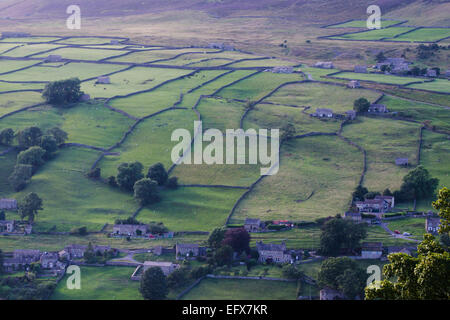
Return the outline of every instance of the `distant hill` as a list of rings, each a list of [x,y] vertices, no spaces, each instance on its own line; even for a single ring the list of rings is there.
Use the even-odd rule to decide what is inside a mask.
[[[82,16],[99,18],[103,17],[154,14],[174,11],[191,10],[204,12],[214,17],[229,17],[244,16],[255,17],[259,16],[264,17],[270,16],[294,20],[310,21],[318,23],[356,18],[364,18],[366,6],[373,4],[374,0],[233,0],[79,0],[75,2],[71,0],[2,0],[0,4],[0,18],[18,19],[35,18],[55,19],[67,16],[65,10],[68,5],[76,3],[81,6]],[[438,0],[379,0],[375,2],[381,7],[383,15],[394,11],[397,16],[422,19],[429,24],[438,23],[445,23],[450,21],[448,16],[450,1]]]

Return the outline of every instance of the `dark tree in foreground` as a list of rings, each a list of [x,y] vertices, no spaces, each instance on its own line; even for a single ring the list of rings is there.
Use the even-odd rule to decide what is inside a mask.
[[[42,95],[46,102],[50,104],[59,106],[70,103],[78,102],[83,93],[80,88],[81,81],[77,78],[70,78],[70,79],[55,81],[51,82],[46,85]]]
[[[188,269],[184,267],[178,269],[173,271],[172,273],[168,275],[167,280],[167,284],[170,289],[175,289],[179,288],[183,286],[188,282],[189,276]]]
[[[320,287],[328,287],[339,291],[351,299],[355,298],[358,295],[362,297],[366,283],[367,275],[363,269],[359,267],[357,263],[348,257],[339,257],[337,258],[329,258],[323,262],[318,275],[318,282]]]
[[[365,98],[360,98],[354,101],[354,107],[353,109],[357,112],[367,112],[370,106],[370,102]]]
[[[229,229],[225,232],[224,239],[222,242],[222,245],[228,245],[232,247],[234,251],[240,253],[244,251],[249,252],[249,248],[250,236],[248,232],[243,228],[232,228],[234,229]]]
[[[167,182],[168,176],[167,172],[164,167],[162,163],[156,163],[150,167],[146,176],[148,178],[155,181],[161,186],[165,184]]]
[[[145,300],[164,300],[168,293],[168,287],[166,278],[163,272],[160,267],[151,267],[146,270],[141,277],[140,284],[140,292]]]
[[[219,266],[227,265],[231,265],[233,258],[233,249],[232,247],[228,245],[224,245],[216,250],[214,253],[214,257],[213,258],[214,262]]]
[[[134,186],[134,198],[138,201],[140,205],[146,205],[154,203],[160,200],[157,182],[147,178],[145,178],[136,182]]]
[[[23,200],[19,202],[18,206],[18,210],[21,217],[23,219],[27,216],[30,223],[34,222],[35,217],[38,213],[38,211],[43,209],[42,206],[43,202],[42,200],[36,193],[32,192],[27,195]]]
[[[448,188],[444,187],[439,191],[439,195],[437,200],[433,203],[433,207],[438,210],[439,210],[439,215],[441,218],[441,226],[439,229],[439,233],[444,234],[448,234],[450,231],[450,191]]]
[[[134,185],[136,182],[144,177],[142,172],[143,168],[142,164],[138,161],[131,163],[123,163],[119,165],[118,170],[118,174],[116,180],[119,187],[125,190],[129,191],[133,191]]]
[[[325,222],[322,228],[322,232],[320,238],[320,253],[327,256],[337,256],[343,248],[352,251],[359,245],[360,240],[364,239],[367,235],[367,228],[366,224],[361,224],[355,223],[351,220],[344,219],[337,217]]]

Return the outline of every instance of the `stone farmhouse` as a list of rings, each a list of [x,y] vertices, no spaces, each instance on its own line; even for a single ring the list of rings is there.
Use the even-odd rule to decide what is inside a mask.
[[[40,260],[41,252],[40,250],[26,249],[15,249],[13,253],[13,258],[20,259],[23,263],[24,264],[30,264],[34,262],[36,262]]]
[[[357,73],[367,73],[367,67],[365,66],[355,66],[354,68],[354,72]]]
[[[395,160],[395,164],[399,166],[408,166],[409,162],[408,163],[408,158],[396,158]]]
[[[288,251],[284,242],[281,244],[265,244],[261,241],[256,242],[256,248],[259,254],[259,262],[264,263],[264,262],[287,263],[291,262],[293,259],[291,253]]]
[[[206,249],[205,247],[201,247],[197,244],[181,244],[177,243],[175,247],[176,259],[178,260],[187,258],[191,258],[206,255]]]
[[[258,219],[246,218],[244,224],[244,229],[248,232],[257,232],[261,231],[264,227],[264,223],[262,223],[260,219]]]
[[[395,204],[395,197],[393,196],[386,196],[378,195],[373,199],[381,199],[387,203],[388,207],[388,209],[390,209],[394,208]]]
[[[440,226],[441,222],[439,217],[427,217],[425,223],[425,230],[427,233],[436,234],[437,234]]]
[[[392,205],[394,200],[387,200],[382,197],[380,198],[369,199],[365,199],[364,201],[356,201],[354,205],[358,208],[359,212],[371,213],[376,215],[380,218],[383,213],[388,212],[389,212],[392,207],[390,206]]]
[[[115,224],[113,228],[113,230],[112,234],[114,235],[135,236],[142,236],[148,233],[148,226],[144,224],[138,225],[140,224]]]
[[[0,210],[17,210],[17,200],[15,199],[0,199]]]
[[[42,268],[47,269],[52,269],[56,266],[59,259],[58,253],[54,252],[45,252],[41,255],[40,260],[40,261]]]
[[[361,257],[364,259],[378,259],[382,256],[383,252],[383,247],[381,242],[365,242],[362,244]]]
[[[376,64],[375,69],[379,69],[380,71],[383,66],[389,66],[391,70],[390,72],[396,74],[408,72],[410,70],[409,66],[411,63],[407,61],[403,58],[388,58],[384,61]]]
[[[0,233],[10,233],[14,232],[15,226],[15,220],[0,220]]]
[[[331,62],[324,62],[320,61],[316,63],[315,62],[314,67],[318,68],[327,69],[333,69],[334,67],[333,63]]]
[[[384,113],[388,112],[386,105],[382,104],[371,104],[368,110],[369,113]]]
[[[353,80],[349,81],[349,82],[347,86],[350,88],[357,89],[355,88],[360,88],[361,86],[359,81],[357,80]]]
[[[362,217],[360,212],[345,212],[344,214],[344,218],[347,219],[354,220],[352,221],[358,222],[362,221]]]
[[[327,118],[332,118],[333,116],[333,111],[332,109],[324,108],[317,108],[315,113],[311,114],[312,117],[317,117],[322,118],[326,117]]]

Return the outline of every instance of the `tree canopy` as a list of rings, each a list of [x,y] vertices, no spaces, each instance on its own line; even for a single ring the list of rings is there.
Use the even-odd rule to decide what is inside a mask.
[[[163,272],[160,267],[149,267],[143,274],[140,281],[140,291],[144,299],[149,300],[164,300],[168,293],[168,287],[166,278]]]
[[[394,195],[402,200],[414,200],[427,199],[434,195],[434,193],[440,181],[436,178],[432,178],[427,169],[425,169],[421,164],[408,173],[403,179],[403,182],[400,188],[400,191],[395,193]]]
[[[147,178],[143,178],[134,184],[134,198],[138,201],[140,205],[146,205],[154,203],[160,200],[157,182]]]
[[[354,107],[353,109],[357,112],[367,112],[370,106],[370,102],[365,98],[360,98],[354,101]]]
[[[120,164],[118,168],[117,183],[119,186],[121,188],[128,191],[133,191],[134,185],[136,182],[144,177],[142,171],[144,166],[138,161],[130,163],[124,163]]]
[[[21,217],[23,220],[26,216],[31,224],[34,221],[35,217],[38,213],[38,211],[43,209],[42,204],[43,206],[43,202],[42,200],[36,193],[32,192],[25,196],[23,200],[19,202],[18,206],[18,210]]]
[[[244,252],[242,251],[249,252],[249,248],[250,236],[248,232],[243,228],[231,228],[233,229],[229,229],[225,232],[223,242],[222,240],[222,245],[228,245],[233,248],[233,250],[239,253]]]
[[[150,167],[146,176],[148,178],[157,182],[160,186],[165,184],[167,182],[168,176],[167,172],[164,167],[162,163],[156,163]]]
[[[78,102],[80,98],[83,94],[80,89],[81,81],[77,78],[70,78],[70,79],[54,81],[47,84],[44,89],[42,95],[46,102],[50,104],[58,106],[62,106],[71,103]]]

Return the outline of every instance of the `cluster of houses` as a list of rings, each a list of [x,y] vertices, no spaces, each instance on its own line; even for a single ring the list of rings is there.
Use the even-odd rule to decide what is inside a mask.
[[[389,212],[394,208],[395,204],[395,200],[394,196],[384,196],[378,195],[373,199],[364,199],[364,201],[356,201],[354,204],[360,213],[369,213],[381,218],[383,214]],[[351,218],[354,219],[354,216]]]
[[[170,238],[174,238],[174,232],[170,231],[162,234],[152,234],[149,230],[149,226],[146,224],[115,224],[113,227],[113,231],[109,236],[116,237],[142,238],[153,239]]]
[[[0,235],[20,235],[31,234],[32,230],[32,225],[27,223],[19,222],[15,220],[0,220]],[[0,199],[0,211],[17,211],[18,205],[16,199]]]

